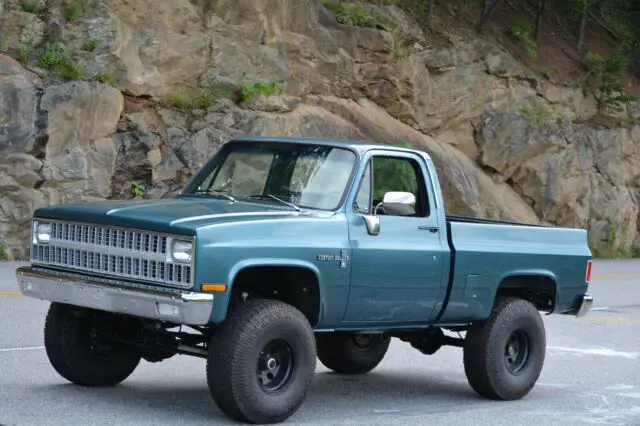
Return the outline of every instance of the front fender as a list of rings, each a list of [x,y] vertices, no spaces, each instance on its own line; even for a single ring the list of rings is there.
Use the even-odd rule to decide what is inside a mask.
[[[319,302],[319,311],[318,313],[320,321],[323,317],[325,306],[325,298],[322,274],[318,267],[312,263],[303,260],[283,258],[251,258],[244,259],[234,264],[230,269],[227,275],[227,291],[222,295],[217,296],[219,299],[215,310],[212,312],[211,323],[219,323],[224,321],[228,313],[230,299],[237,276],[245,269],[256,267],[266,267],[270,266],[279,267],[294,267],[307,269],[314,274],[318,282]]]

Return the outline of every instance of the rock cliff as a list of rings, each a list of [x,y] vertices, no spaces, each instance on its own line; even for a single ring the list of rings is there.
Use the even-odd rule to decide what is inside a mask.
[[[29,218],[36,207],[59,203],[133,197],[132,190],[144,190],[144,197],[169,197],[230,137],[242,134],[293,135],[367,139],[385,143],[408,141],[432,155],[442,178],[447,211],[454,213],[589,228],[594,249],[604,251],[639,248],[640,144],[640,106],[626,104],[621,111],[609,112],[609,126],[596,125],[599,114],[595,95],[576,86],[556,84],[532,72],[497,44],[475,36],[452,35],[436,37],[424,32],[405,12],[394,6],[366,6],[375,20],[369,27],[341,24],[319,0],[175,0],[168,2],[145,0],[34,0],[27,4],[16,0],[0,0],[0,36],[6,54],[0,54],[0,239],[9,258],[26,258],[28,248]]]

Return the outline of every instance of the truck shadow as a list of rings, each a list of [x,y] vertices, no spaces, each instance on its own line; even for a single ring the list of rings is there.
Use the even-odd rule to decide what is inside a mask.
[[[386,371],[374,372],[359,377],[343,376],[328,372],[318,371],[315,376],[308,399],[298,412],[286,423],[331,422],[335,419],[337,424],[347,417],[393,414],[423,414],[468,411],[476,409],[480,406],[486,407],[487,401],[476,396],[466,382],[452,379],[450,375],[416,376],[405,372],[401,374]],[[170,379],[146,381],[142,376],[133,377],[116,387],[107,389],[85,388],[66,383],[48,386],[33,386],[30,390],[34,397],[55,402],[61,412],[67,411],[76,415],[79,406],[90,406],[92,412],[114,413],[119,422],[139,424],[148,423],[159,424],[199,423],[238,424],[229,420],[217,407],[210,396],[205,381],[181,381],[172,384]]]

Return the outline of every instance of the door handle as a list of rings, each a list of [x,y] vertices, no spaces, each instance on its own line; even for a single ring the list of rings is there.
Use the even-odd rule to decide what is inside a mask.
[[[435,226],[431,226],[421,225],[417,227],[420,230],[428,230],[429,232],[434,233],[438,232],[440,228]]]

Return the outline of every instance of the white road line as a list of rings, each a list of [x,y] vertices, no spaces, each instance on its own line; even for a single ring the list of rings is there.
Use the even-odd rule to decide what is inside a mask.
[[[558,351],[579,353],[589,355],[596,355],[614,357],[620,357],[630,359],[640,359],[640,353],[628,352],[617,351],[612,349],[604,348],[578,348],[564,347],[548,346],[548,349]]]
[[[9,352],[18,351],[35,350],[39,350],[44,349],[44,346],[37,346],[35,347],[28,347],[8,348],[0,348],[0,352]]]
[[[621,396],[633,398],[640,399],[640,393],[618,393],[619,396]]]
[[[592,308],[591,311],[604,311],[612,309],[609,307],[595,307],[597,308]]]

